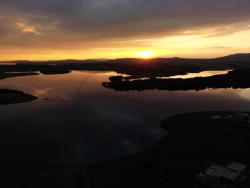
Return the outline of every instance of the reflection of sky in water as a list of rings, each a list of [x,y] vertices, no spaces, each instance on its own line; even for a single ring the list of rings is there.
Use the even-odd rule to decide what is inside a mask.
[[[215,90],[175,92],[163,91],[147,91],[139,92],[135,91],[127,92],[118,92],[102,87],[101,82],[107,81],[109,76],[116,74],[114,73],[82,72],[71,72],[73,73],[62,75],[54,75],[48,76],[44,75],[24,77],[5,79],[0,81],[0,88],[16,89],[38,96],[39,100],[29,103],[5,106],[0,106],[0,119],[1,123],[0,138],[0,143],[2,151],[1,160],[14,160],[18,162],[17,158],[21,160],[36,161],[51,161],[70,160],[85,161],[103,159],[122,155],[140,150],[150,146],[158,141],[165,133],[160,128],[160,124],[161,120],[168,116],[179,113],[196,111],[213,110],[250,110],[249,98],[245,97],[249,91],[245,90],[220,89]]]
[[[208,77],[216,75],[221,75],[226,74],[231,70],[216,70],[212,71],[204,71],[197,73],[189,73],[185,75],[180,75],[168,77],[168,78],[179,79],[177,78],[186,79],[198,77]]]
[[[239,91],[239,95],[240,97],[249,101],[250,101],[250,89],[244,89],[246,90],[241,90]]]

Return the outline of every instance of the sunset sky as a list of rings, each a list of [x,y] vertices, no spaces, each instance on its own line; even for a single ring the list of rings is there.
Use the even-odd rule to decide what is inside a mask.
[[[174,56],[189,57],[212,57],[221,56],[233,53],[244,52],[250,52],[250,0],[36,0],[0,0],[0,60],[38,60],[71,59],[110,58],[135,57],[170,57]]]

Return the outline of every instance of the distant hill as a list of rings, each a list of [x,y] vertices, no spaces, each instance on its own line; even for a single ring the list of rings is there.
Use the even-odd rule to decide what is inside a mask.
[[[182,58],[178,57],[168,58],[156,58],[145,60],[146,59],[134,58],[130,58],[110,59],[95,59],[81,60],[67,59],[63,60],[43,61],[29,61],[21,60],[5,62],[0,62],[0,65],[5,63],[24,64],[53,64],[108,64],[115,64],[119,63],[120,64],[141,63],[145,63],[145,61],[151,63],[173,63],[196,63],[217,62],[227,63],[238,62],[249,62],[250,64],[250,53],[237,53],[239,54],[234,54],[226,56],[215,58],[206,59],[198,58],[200,59],[190,58]]]
[[[250,53],[237,53],[239,54],[234,54],[222,57],[216,58],[214,59],[218,61],[231,62],[250,62]]]
[[[243,63],[244,62],[249,62],[250,64],[250,53],[237,53],[239,54],[234,54],[226,56],[215,58],[206,59],[198,58],[197,59],[193,58],[182,58],[178,57],[168,58],[155,58],[146,60],[142,59],[134,58],[128,58],[120,59],[108,60],[105,62],[120,63],[141,63],[139,62],[145,63],[145,61],[149,62],[150,63],[161,63],[165,64],[165,63],[169,64],[176,63],[199,63],[209,63],[207,62],[214,63],[235,63],[239,62]]]
[[[177,58],[179,57],[169,58],[155,58],[151,59],[127,58],[118,59],[102,60],[71,60],[49,61],[13,61],[14,65],[0,65],[0,73],[21,72],[39,72],[45,74],[65,74],[75,70],[102,71],[113,71],[129,75],[144,76],[146,75],[171,76],[189,73],[195,73],[203,71],[214,70],[233,70],[245,68],[250,68],[250,53],[241,54],[234,54],[227,56],[217,58],[205,59]]]
[[[181,58],[177,57],[171,58],[161,58],[157,60],[159,60],[163,62],[179,63],[190,62],[200,62],[198,63],[207,62],[220,62],[224,63],[241,62],[249,62],[250,64],[250,53],[237,53],[239,54],[234,54],[226,56],[216,58],[204,59],[186,58]]]

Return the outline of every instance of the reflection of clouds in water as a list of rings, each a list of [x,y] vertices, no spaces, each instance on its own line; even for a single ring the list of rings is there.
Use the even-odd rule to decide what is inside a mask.
[[[250,101],[250,89],[246,89],[244,90],[240,90],[238,93],[241,98],[245,99]]]
[[[34,89],[33,93],[32,91],[31,93],[35,96],[39,98],[37,99],[49,99],[50,103],[49,101],[50,105],[52,102],[55,103],[60,103],[68,101],[71,101],[72,99],[71,95],[67,93],[63,92],[58,93],[58,91],[56,89],[52,88],[46,88],[44,89]]]
[[[97,113],[94,107],[86,105],[76,106],[69,103],[68,104],[50,105],[41,109],[28,109],[29,113],[20,115],[16,115],[15,119],[5,118],[1,118],[4,125],[10,125],[21,130],[15,133],[15,139],[11,135],[7,140],[12,140],[8,145],[14,149],[13,153],[20,158],[29,162],[43,160],[73,160],[88,161],[109,158],[123,155],[154,144],[159,138],[162,133],[158,132],[153,134],[152,127],[145,127],[132,117],[119,115],[119,113],[112,116],[110,112],[105,113],[109,115],[103,117],[101,113]],[[0,158],[8,158],[9,153],[6,147],[6,150],[2,150],[4,154]],[[2,127],[1,129],[2,134],[7,131]],[[33,154],[29,156],[30,150]],[[16,145],[15,141],[16,141],[20,144]],[[0,138],[6,142],[6,139]],[[19,154],[21,151],[23,147],[23,152]]]
[[[99,113],[100,118],[105,119],[110,121],[115,122],[118,120],[119,120],[119,124],[127,124],[132,123],[136,124],[140,124],[144,123],[140,120],[140,117],[136,117],[135,113],[134,115],[132,115],[127,113],[123,113],[120,111],[111,110],[107,109],[106,110],[104,109],[99,109],[98,115]]]
[[[39,98],[43,97],[47,97],[49,92],[51,89],[52,88],[46,88],[44,89],[37,89],[33,91],[35,92],[33,92],[35,96],[39,97]]]

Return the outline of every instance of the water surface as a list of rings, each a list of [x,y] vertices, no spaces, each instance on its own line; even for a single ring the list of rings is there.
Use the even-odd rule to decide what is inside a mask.
[[[189,73],[184,75],[180,75],[168,77],[168,78],[177,79],[187,79],[199,77],[208,77],[218,75],[222,75],[226,74],[231,70],[213,70],[209,71],[204,71],[197,73]]]
[[[74,71],[69,74],[55,75],[42,75],[11,78],[0,80],[0,88],[5,88],[19,90],[33,95],[40,98],[36,101],[29,103],[0,106],[0,120],[1,124],[0,131],[0,139],[1,153],[0,160],[14,163],[65,162],[69,162],[73,161],[84,162],[106,159],[120,156],[147,148],[158,142],[160,138],[166,134],[160,127],[160,122],[165,118],[174,114],[197,111],[220,110],[235,110],[250,111],[250,89],[241,90],[227,89],[211,89],[200,91],[160,91],[156,90],[139,92],[135,91],[123,92],[118,92],[104,88],[102,82],[108,81],[108,77],[118,75],[113,72],[100,72]]]

